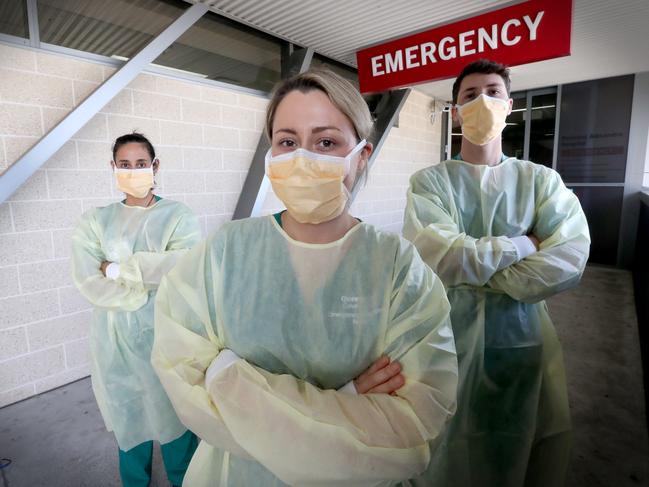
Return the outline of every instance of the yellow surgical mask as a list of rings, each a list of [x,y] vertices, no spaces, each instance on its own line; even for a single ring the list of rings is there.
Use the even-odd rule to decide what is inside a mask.
[[[481,146],[490,142],[500,135],[506,125],[505,121],[509,110],[509,104],[507,100],[490,97],[482,94],[472,100],[462,105],[457,105],[458,113],[461,124],[463,136],[472,143]]]
[[[363,140],[345,157],[340,157],[311,152],[305,149],[298,149],[292,152],[273,157],[270,149],[266,155],[266,174],[270,181],[275,195],[285,204],[289,214],[299,222],[316,224],[332,220],[341,214],[347,207],[350,201],[350,194],[344,184],[344,180],[350,169],[352,157],[365,147],[367,141]]]
[[[116,186],[119,190],[136,198],[144,198],[154,186],[154,178],[153,167],[147,167],[149,168],[131,169],[115,169]]]

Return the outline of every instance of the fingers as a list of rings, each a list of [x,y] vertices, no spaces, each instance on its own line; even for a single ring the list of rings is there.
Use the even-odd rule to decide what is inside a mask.
[[[354,380],[354,384],[357,390],[357,392],[361,394],[366,392],[369,388],[374,386],[374,385],[370,378],[372,374],[388,365],[390,361],[389,357],[385,356],[382,356],[374,362],[367,370],[360,375]]]
[[[365,376],[370,375],[387,366],[390,362],[390,358],[384,355],[375,361],[369,369],[360,376]]]
[[[405,378],[402,374],[398,374],[393,377],[387,381],[375,387],[368,391],[368,393],[377,393],[392,394],[394,393],[405,384]]]
[[[370,374],[364,374],[355,381],[355,385],[359,393],[365,393],[370,391],[374,388],[388,381],[401,372],[401,366],[399,362],[393,362],[388,365]]]

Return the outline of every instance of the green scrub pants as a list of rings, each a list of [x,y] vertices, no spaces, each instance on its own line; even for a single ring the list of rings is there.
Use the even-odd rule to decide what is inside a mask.
[[[146,441],[127,451],[119,450],[119,466],[122,483],[124,487],[148,487],[151,479],[153,445],[153,441]],[[161,445],[161,451],[168,479],[175,486],[181,486],[190,461],[198,445],[198,439],[192,432],[188,431],[177,439]]]

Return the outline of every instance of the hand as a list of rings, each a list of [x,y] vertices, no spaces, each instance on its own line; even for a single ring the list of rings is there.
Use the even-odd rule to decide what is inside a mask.
[[[536,236],[532,234],[528,234],[527,236],[531,241],[534,245],[537,251],[541,250],[540,249],[540,241]]]
[[[358,394],[375,393],[393,394],[405,384],[405,378],[401,373],[401,365],[397,361],[391,362],[388,356],[382,356],[364,372],[353,381]]]
[[[103,275],[106,276],[106,268],[113,262],[107,261],[103,261],[100,267],[100,269]]]

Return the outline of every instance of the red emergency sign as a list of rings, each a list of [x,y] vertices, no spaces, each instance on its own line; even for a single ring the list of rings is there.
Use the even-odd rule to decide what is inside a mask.
[[[357,53],[357,62],[361,93],[378,92],[394,88],[457,76],[465,65],[480,58],[488,58],[510,66],[534,62],[569,55],[570,49],[572,14],[572,0],[530,0],[522,3],[371,47],[362,50]]]

